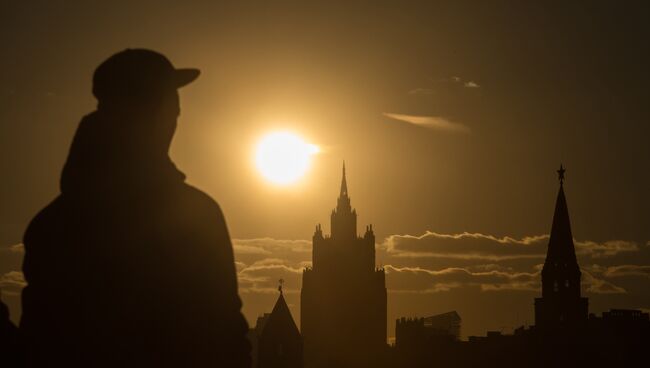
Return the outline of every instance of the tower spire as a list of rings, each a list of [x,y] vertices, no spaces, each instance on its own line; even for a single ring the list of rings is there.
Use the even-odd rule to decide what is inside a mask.
[[[558,192],[550,235],[548,251],[547,256],[554,260],[561,259],[566,262],[575,263],[576,259],[568,209],[563,187],[565,169],[561,165],[559,170],[557,170],[560,183],[560,187]]]
[[[542,297],[535,300],[535,323],[540,327],[582,323],[586,321],[588,312],[588,299],[581,297],[580,283],[581,279],[581,272],[577,261],[571,227],[567,203],[563,187],[565,168],[561,165],[557,171],[560,184],[557,196],[549,239],[546,259],[541,273],[542,279]]]
[[[345,161],[343,161],[342,172],[342,180],[341,184],[340,197],[347,197],[348,195],[347,184],[346,180]]]
[[[343,162],[342,173],[342,179],[341,183],[340,194],[337,200],[337,207],[332,213],[331,217],[332,227],[332,238],[356,238],[356,211],[352,209],[348,192],[345,167],[345,162]]]

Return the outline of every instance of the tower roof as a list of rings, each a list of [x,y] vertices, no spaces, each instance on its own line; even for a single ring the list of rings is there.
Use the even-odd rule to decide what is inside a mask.
[[[561,166],[558,172],[559,176],[560,186],[556,201],[547,254],[547,261],[565,261],[576,262],[575,248],[573,240],[567,203],[563,187],[565,169]]]
[[[281,292],[271,313],[266,321],[262,331],[262,335],[273,336],[283,335],[288,332],[293,335],[300,335],[300,333],[282,293]]]

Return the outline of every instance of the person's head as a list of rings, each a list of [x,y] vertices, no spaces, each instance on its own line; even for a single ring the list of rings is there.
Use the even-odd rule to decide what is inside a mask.
[[[127,49],[111,56],[99,65],[93,74],[93,86],[92,91],[98,102],[98,110],[111,112],[123,116],[133,116],[138,124],[143,124],[139,128],[148,132],[151,136],[160,137],[162,144],[169,144],[176,127],[176,120],[180,113],[180,105],[177,89],[195,80],[200,73],[198,69],[176,69],[164,55],[147,49]]]

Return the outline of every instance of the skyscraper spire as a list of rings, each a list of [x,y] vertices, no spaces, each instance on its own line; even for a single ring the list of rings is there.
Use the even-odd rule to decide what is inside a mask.
[[[345,162],[343,162],[342,173],[342,178],[339,198],[337,200],[337,207],[332,213],[331,217],[332,227],[332,237],[347,238],[352,238],[356,237],[356,211],[353,210],[351,206],[351,201],[348,193],[345,166]]]
[[[347,197],[348,195],[347,185],[346,178],[345,163],[343,160],[342,175],[342,180],[341,184],[340,197]]]

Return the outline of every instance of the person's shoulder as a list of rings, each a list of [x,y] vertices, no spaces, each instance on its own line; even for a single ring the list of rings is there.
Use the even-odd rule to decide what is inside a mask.
[[[26,245],[31,244],[33,240],[37,241],[41,239],[45,239],[52,236],[52,233],[58,229],[66,211],[64,204],[62,200],[61,196],[57,196],[54,200],[47,205],[36,214],[29,223],[23,236],[23,241]]]
[[[181,189],[184,202],[191,207],[191,209],[203,215],[213,215],[222,216],[222,212],[220,207],[216,200],[206,193],[198,188],[188,184],[184,183]]]

